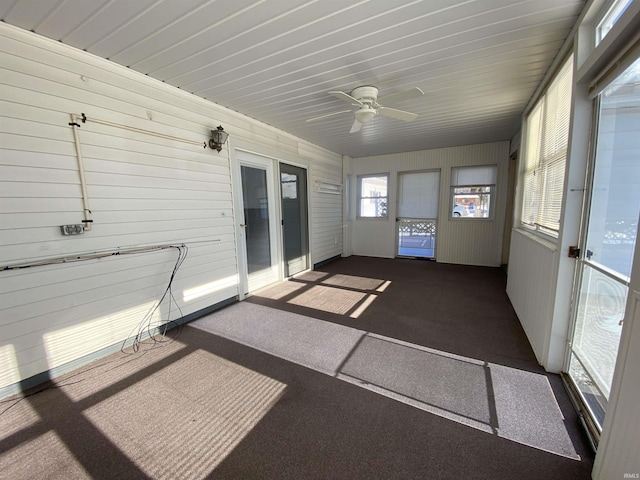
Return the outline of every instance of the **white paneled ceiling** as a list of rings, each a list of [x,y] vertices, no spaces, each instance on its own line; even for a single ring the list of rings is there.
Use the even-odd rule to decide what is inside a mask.
[[[581,0],[224,0],[0,0],[0,17],[4,21],[95,54],[272,125],[331,150],[354,157],[511,139],[518,130],[522,111],[551,64],[585,3]],[[326,92],[334,90],[350,91],[360,85],[377,85],[381,97],[417,86],[426,95],[388,106],[418,114],[417,120],[408,123],[378,115],[357,133],[349,133],[354,117],[348,112],[308,124],[305,119],[349,109],[349,105]]]

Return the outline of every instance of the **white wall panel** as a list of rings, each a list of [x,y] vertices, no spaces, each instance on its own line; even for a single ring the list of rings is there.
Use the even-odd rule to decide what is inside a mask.
[[[501,262],[501,252],[507,189],[509,141],[495,143],[438,149],[352,159],[351,172],[355,181],[358,175],[378,173],[389,173],[389,219],[354,219],[353,224],[353,254],[388,257],[395,257],[395,225],[398,179],[398,172],[433,170],[440,170],[440,188],[438,220],[436,243],[436,260],[440,262],[492,266],[499,266]],[[482,220],[469,219],[463,220],[450,218],[450,173],[452,166],[497,165],[498,171],[496,195],[493,200],[496,205],[494,219]]]
[[[548,362],[549,344],[551,332],[553,294],[557,270],[556,263],[556,245],[546,243],[519,230],[512,230],[509,264],[509,272],[507,286],[507,293],[532,347],[539,363],[546,367]]]
[[[316,179],[341,185],[342,179],[341,156],[179,90],[60,43],[2,24],[0,37],[0,266],[134,247],[164,244],[187,244],[190,254],[176,277],[172,291],[181,310],[164,302],[157,318],[164,322],[188,315],[238,295],[236,236],[229,147],[219,153],[202,147],[215,126],[222,124],[236,142],[251,144],[254,150],[282,160],[307,166],[309,172],[312,260],[317,262],[342,253],[342,196],[317,193],[313,188]],[[160,298],[167,285],[176,259],[176,250],[161,251],[0,272],[0,390],[7,391],[16,382],[91,355],[130,337],[145,314]],[[81,223],[83,207],[73,133],[69,123],[71,114],[85,113],[89,120],[78,129],[85,167],[89,204],[94,222],[91,231],[75,236],[61,236],[59,225]],[[93,122],[93,118],[197,142],[195,145]]]

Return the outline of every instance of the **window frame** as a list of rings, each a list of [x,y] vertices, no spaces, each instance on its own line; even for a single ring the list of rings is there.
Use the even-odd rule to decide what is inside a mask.
[[[450,182],[449,220],[458,221],[490,221],[494,220],[495,214],[495,203],[497,188],[498,164],[488,164],[486,165],[468,165],[453,167],[451,169],[451,174],[450,178],[453,178],[453,174],[454,170],[463,169],[471,169],[479,167],[493,167],[495,179],[495,183],[489,184],[491,183],[483,184],[479,183],[469,184],[462,184]],[[489,188],[488,192],[481,194],[483,195],[487,195],[489,199],[489,208],[488,215],[479,217],[473,216],[455,216],[455,190],[462,188]]]
[[[356,211],[356,219],[385,219],[389,218],[389,180],[390,174],[388,173],[379,173],[358,175],[357,178]],[[384,178],[386,182],[386,196],[362,196],[362,181],[368,178]],[[384,215],[362,215],[362,200],[371,199],[375,198],[384,198],[386,201],[386,210]]]
[[[594,47],[597,47],[604,39],[622,16],[627,9],[633,2],[633,0],[609,0],[598,13],[594,23],[594,39],[593,37]],[[603,27],[607,24],[610,25],[603,35]]]

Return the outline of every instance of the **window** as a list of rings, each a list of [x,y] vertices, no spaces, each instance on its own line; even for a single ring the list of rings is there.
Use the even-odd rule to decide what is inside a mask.
[[[358,176],[358,217],[365,218],[386,218],[388,215],[388,174],[376,174],[372,175]]]
[[[632,3],[632,0],[617,0],[607,9],[602,18],[598,23],[596,29],[596,46],[600,43],[613,27],[620,18],[629,5]]]
[[[572,84],[573,56],[571,56],[560,70],[547,90],[527,116],[523,140],[524,146],[523,167],[521,171],[522,199],[521,221],[523,226],[553,236],[557,237],[562,205],[564,176],[568,142]]]
[[[451,218],[493,218],[493,203],[492,199],[495,194],[495,187],[497,175],[497,169],[496,165],[483,166],[465,167],[452,168],[451,173]]]

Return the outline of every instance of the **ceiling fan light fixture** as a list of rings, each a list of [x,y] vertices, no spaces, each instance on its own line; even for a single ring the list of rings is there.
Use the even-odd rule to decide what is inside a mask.
[[[367,105],[364,105],[355,112],[355,116],[356,120],[362,124],[364,124],[370,121],[374,118],[376,114],[376,110],[371,107]]]

